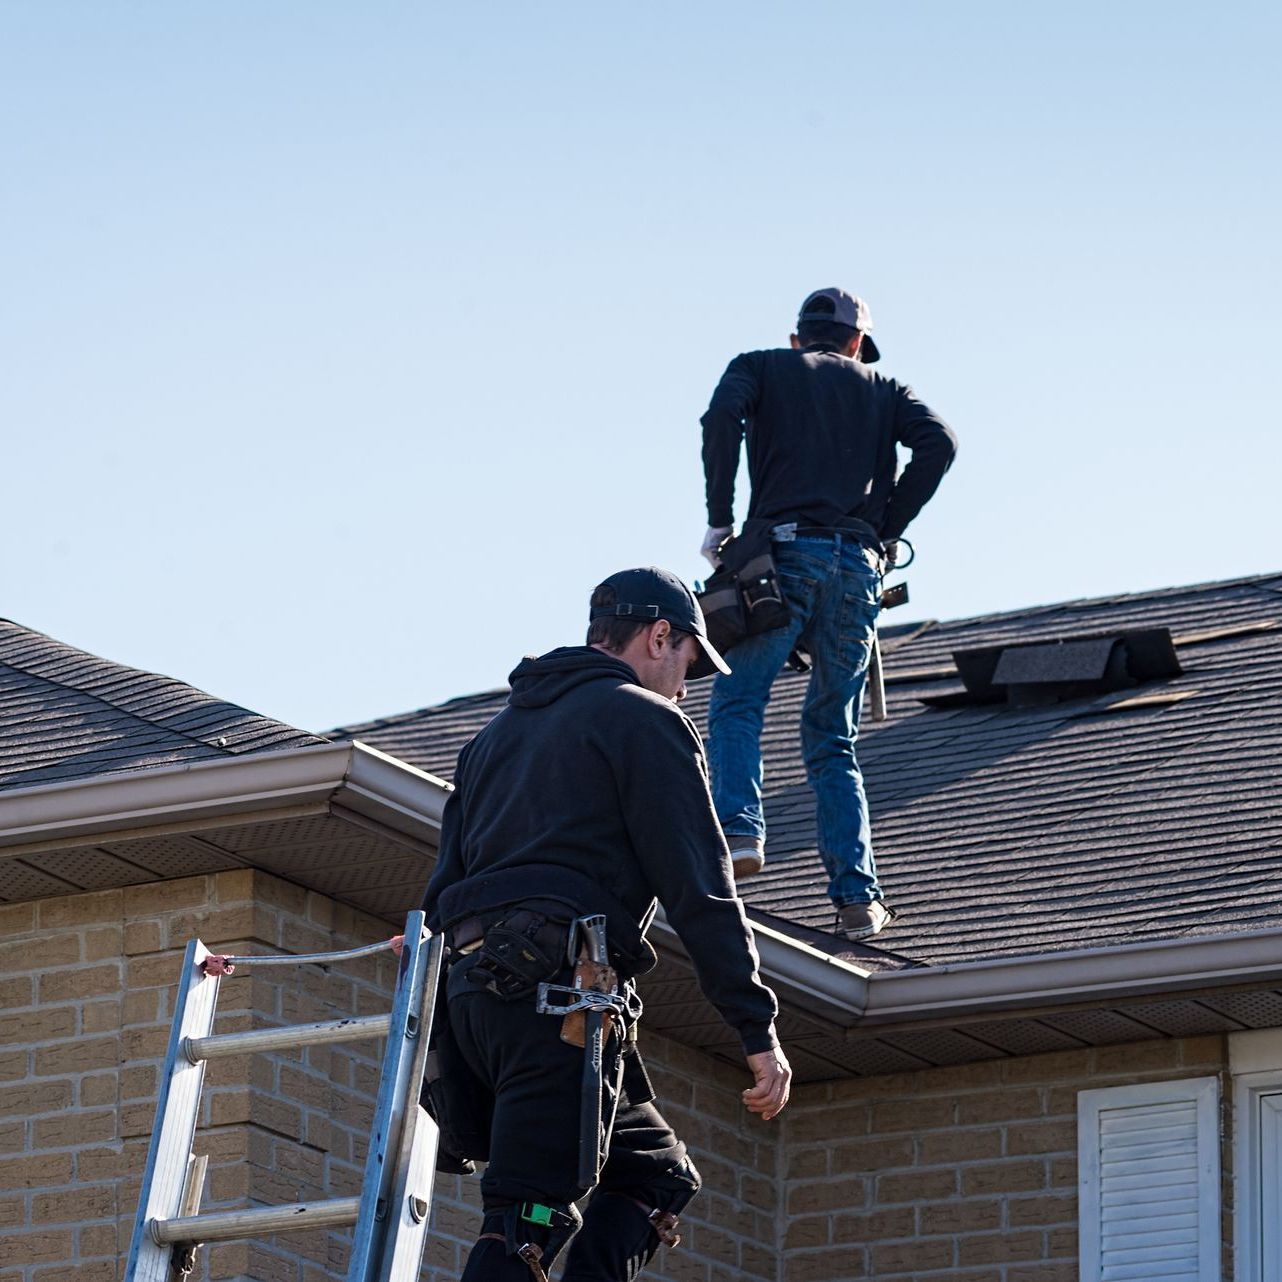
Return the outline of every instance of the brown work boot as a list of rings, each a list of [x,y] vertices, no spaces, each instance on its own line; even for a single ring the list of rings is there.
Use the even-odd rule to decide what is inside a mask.
[[[866,903],[859,903],[843,906],[838,909],[839,924],[836,932],[852,942],[870,938],[876,935],[894,920],[897,914],[880,899]]]
[[[735,881],[741,881],[758,873],[765,867],[764,844],[763,839],[744,836],[730,836],[728,840]]]

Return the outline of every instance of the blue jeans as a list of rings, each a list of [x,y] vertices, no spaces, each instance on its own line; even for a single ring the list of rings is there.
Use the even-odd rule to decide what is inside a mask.
[[[854,750],[879,603],[877,557],[848,535],[834,534],[773,544],[782,589],[793,616],[786,626],[739,643],[727,657],[734,672],[717,676],[710,701],[708,754],[716,812],[727,837],[765,838],[760,734],[773,683],[800,635],[814,665],[801,714],[801,743],[808,781],[816,797],[819,854],[829,877],[828,894],[837,907],[882,899],[877,881],[866,795]]]

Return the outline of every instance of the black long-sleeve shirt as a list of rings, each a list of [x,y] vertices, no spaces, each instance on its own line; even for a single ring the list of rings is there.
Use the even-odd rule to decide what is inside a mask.
[[[718,528],[732,526],[734,488],[741,442],[746,432],[751,493],[748,517],[832,528],[848,517],[865,521],[886,541],[899,537],[935,491],[957,450],[954,432],[906,386],[875,372],[868,365],[819,347],[755,351],[738,355],[728,366],[701,421],[709,525]],[[913,456],[896,480],[897,444],[906,447]]]
[[[758,957],[733,881],[728,851],[712,806],[702,745],[697,729],[674,703],[642,688],[629,665],[592,647],[569,647],[524,662],[512,673],[509,705],[464,748],[444,815],[439,860],[423,901],[432,929],[441,929],[476,913],[534,899],[568,902],[578,913],[607,912],[612,945],[648,922],[656,897],[691,957],[701,988],[751,1054],[774,1047],[775,998],[758,977]]]

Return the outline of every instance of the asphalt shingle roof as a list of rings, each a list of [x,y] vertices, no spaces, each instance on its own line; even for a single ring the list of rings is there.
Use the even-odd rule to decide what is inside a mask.
[[[7,620],[0,620],[0,790],[75,780],[103,774],[180,764],[325,743],[324,739],[218,699],[171,678],[129,668],[72,647]]]
[[[875,943],[900,957],[931,964],[1261,928],[1282,923],[1282,574],[1054,605],[943,623],[888,625],[883,631],[889,716],[882,724],[864,716],[859,751],[872,811],[879,874],[902,918]],[[1171,629],[1183,675],[1132,690],[1038,707],[983,706],[928,708],[919,698],[962,689],[952,665],[952,651],[1153,626]],[[799,751],[798,721],[807,678],[786,672],[777,679],[763,737],[769,834],[767,870],[741,887],[748,906],[810,928],[827,929],[833,920],[815,842],[814,809]],[[458,751],[504,704],[504,690],[336,730],[448,779]],[[698,683],[684,707],[703,726],[709,683]]]

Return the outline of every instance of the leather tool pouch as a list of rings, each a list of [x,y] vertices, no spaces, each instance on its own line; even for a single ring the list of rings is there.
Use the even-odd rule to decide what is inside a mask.
[[[487,927],[468,979],[505,1001],[514,1001],[532,995],[540,982],[550,981],[563,968],[567,926],[549,920],[545,915],[525,910],[515,910]]]
[[[618,981],[617,974],[612,967],[599,965],[581,957],[574,968],[574,987],[608,993],[616,990]],[[585,1011],[571,1011],[563,1017],[560,1040],[582,1049],[586,1044]],[[603,1021],[603,1037],[608,1040],[616,1018],[613,1012],[606,1011]]]
[[[728,542],[721,551],[721,567],[707,580],[703,592],[697,593],[711,643],[723,653],[749,637],[784,626],[789,621],[790,612],[783,595],[772,551],[772,522],[749,521],[739,536]]]

